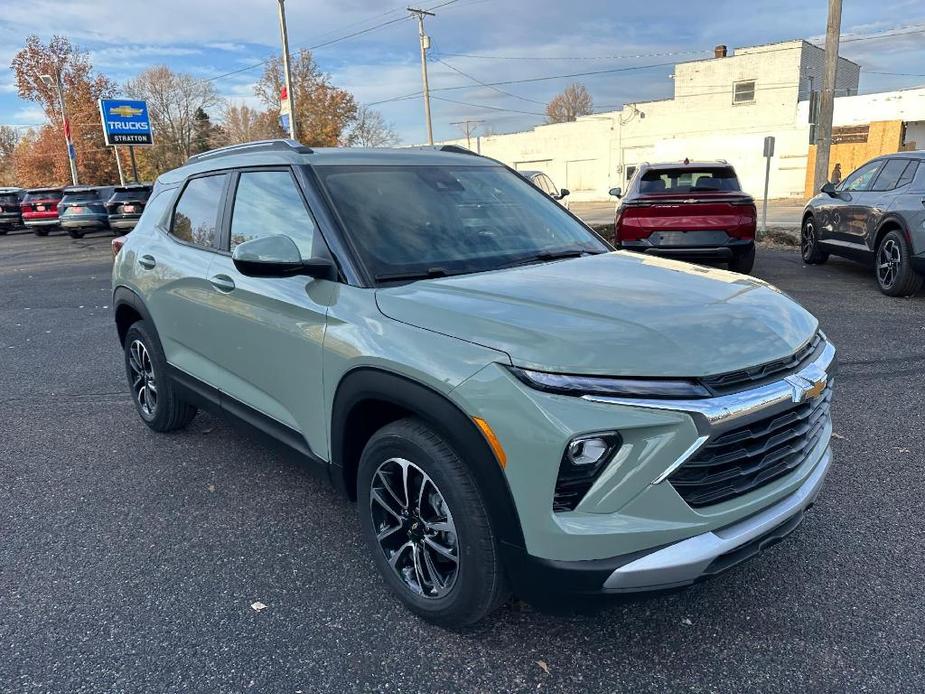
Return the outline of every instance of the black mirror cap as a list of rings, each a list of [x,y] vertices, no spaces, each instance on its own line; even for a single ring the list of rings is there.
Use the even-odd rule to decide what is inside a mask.
[[[612,197],[621,198],[622,196],[622,189],[619,187],[614,187],[609,190],[609,195],[614,196]]]
[[[563,188],[561,189],[560,190],[560,199],[564,198],[570,195],[570,191],[567,189]]]
[[[837,195],[837,191],[835,185],[831,182],[827,182],[821,187],[820,192],[833,197]]]

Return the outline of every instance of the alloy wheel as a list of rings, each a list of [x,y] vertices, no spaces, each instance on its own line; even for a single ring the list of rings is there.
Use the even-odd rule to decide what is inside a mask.
[[[804,260],[811,258],[815,247],[815,234],[814,225],[811,220],[807,220],[804,225],[801,241],[801,248],[802,256]]]
[[[147,417],[153,417],[156,411],[157,403],[157,388],[153,364],[144,343],[136,338],[129,347],[129,365],[132,389],[141,412]]]
[[[391,458],[379,465],[371,481],[370,509],[377,540],[391,568],[407,588],[416,595],[431,599],[443,597],[451,591],[457,578],[460,563],[456,529],[451,513],[440,490],[430,477],[414,463],[402,458]]]
[[[896,282],[901,268],[902,260],[901,249],[898,243],[890,237],[882,245],[878,253],[877,268],[877,275],[881,285],[885,288],[890,289]]]

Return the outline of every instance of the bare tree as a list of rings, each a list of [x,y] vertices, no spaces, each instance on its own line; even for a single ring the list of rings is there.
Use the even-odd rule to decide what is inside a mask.
[[[360,106],[357,111],[356,119],[347,138],[347,145],[353,147],[384,147],[396,145],[400,142],[400,138],[391,124],[386,121],[380,112],[367,106]]]
[[[16,147],[20,140],[20,136],[19,132],[16,128],[5,125],[0,125],[0,186],[11,186],[15,184],[15,153]]]
[[[547,123],[559,123],[575,121],[579,116],[588,115],[593,112],[593,100],[587,89],[581,83],[572,83],[563,92],[555,96],[546,107]]]
[[[174,72],[165,66],[156,66],[147,69],[125,85],[125,92],[129,96],[147,101],[156,144],[150,151],[153,167],[160,171],[180,165],[202,144],[202,115],[220,104],[220,100],[211,82],[199,80],[188,74]]]
[[[227,102],[222,114],[222,144],[229,145],[281,137],[282,133],[270,114],[259,111],[244,104],[236,104],[232,102]]]

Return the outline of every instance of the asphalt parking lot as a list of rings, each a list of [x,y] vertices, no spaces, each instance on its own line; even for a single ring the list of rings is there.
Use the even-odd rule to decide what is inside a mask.
[[[0,691],[16,692],[588,691],[921,691],[925,677],[925,494],[925,296],[894,300],[879,294],[870,271],[840,259],[821,267],[804,268],[795,249],[760,249],[756,273],[809,307],[841,351],[835,406],[836,460],[819,501],[796,533],[745,565],[681,593],[548,611],[513,602],[470,633],[456,634],[425,624],[404,611],[388,594],[360,541],[354,508],[306,470],[240,426],[201,413],[186,432],[162,436],[149,431],[132,410],[110,311],[110,235],[93,234],[77,242],[58,232],[45,239],[20,231],[0,238]]]

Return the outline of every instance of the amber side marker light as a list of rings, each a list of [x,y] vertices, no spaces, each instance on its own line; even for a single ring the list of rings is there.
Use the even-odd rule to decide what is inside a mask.
[[[495,456],[499,465],[505,469],[507,460],[505,452],[500,442],[488,423],[484,419],[477,417],[471,417],[487,441]]]

